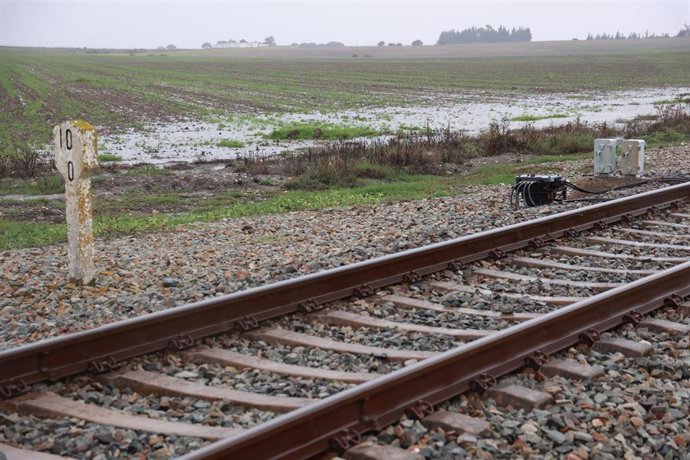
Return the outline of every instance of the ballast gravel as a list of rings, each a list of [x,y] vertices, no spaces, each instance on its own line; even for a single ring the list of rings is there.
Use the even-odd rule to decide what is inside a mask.
[[[310,347],[273,344],[267,344],[262,341],[236,337],[226,335],[204,340],[206,344],[212,347],[224,348],[228,350],[252,356],[260,357],[286,364],[303,366],[338,371],[351,372],[377,373],[382,374],[389,373],[402,367],[403,363],[386,360],[379,356],[347,353],[340,353],[329,350]]]
[[[590,381],[571,380],[557,376],[544,379],[537,378],[533,372],[517,373],[501,378],[500,382],[517,384],[549,393],[554,399],[554,403],[531,411],[498,406],[493,399],[468,392],[438,407],[476,417],[490,423],[489,431],[477,435],[425,428],[422,423],[403,417],[400,422],[377,433],[366,436],[364,441],[399,447],[428,459],[448,459],[475,458],[480,459],[525,458],[549,460],[626,459],[644,458],[658,460],[687,459],[690,451],[690,371],[690,337],[652,332],[643,327],[627,325],[604,335],[638,341],[646,341],[654,346],[650,356],[628,358],[619,353],[599,353],[583,345],[567,349],[551,357],[571,360],[603,367],[604,374]],[[690,319],[670,310],[652,313],[651,317],[690,324]]]
[[[455,312],[451,309],[446,312],[440,312],[421,309],[410,309],[400,308],[391,302],[385,302],[375,308],[365,304],[352,304],[348,306],[338,307],[338,311],[349,310],[365,316],[402,323],[404,322],[434,327],[440,327],[460,329],[495,330],[504,329],[514,323],[499,319],[475,316]]]
[[[118,458],[138,458],[165,459],[179,456],[202,447],[210,442],[199,438],[183,437],[173,435],[167,436],[118,428],[111,426],[80,422],[79,420],[67,418],[61,419],[40,418],[15,414],[4,415],[0,413],[0,442],[12,445],[18,448],[52,454],[99,460]]]
[[[0,350],[23,344],[286,279],[592,204],[586,201],[524,209],[516,213],[507,211],[509,185],[460,187],[453,197],[312,212],[298,212],[182,226],[170,232],[97,241],[96,262],[99,272],[94,286],[80,287],[66,280],[66,245],[8,251],[0,253]],[[447,406],[451,409],[483,416],[492,423],[493,435],[481,440],[425,429],[419,422],[407,420],[378,434],[378,440],[410,447],[428,458],[508,458],[517,457],[582,459],[591,458],[683,458],[690,443],[687,416],[690,410],[687,369],[689,362],[687,338],[649,336],[629,328],[621,334],[629,338],[664,342],[665,352],[645,360],[608,356],[605,370],[621,384],[589,387],[592,402],[582,406],[575,403],[576,386],[571,382],[554,381],[552,390],[564,401],[551,411],[505,413],[488,403],[462,396]],[[97,459],[127,457],[170,458],[196,449],[208,442],[203,440],[137,432],[67,419],[59,420],[0,413],[0,442],[39,451]],[[283,362],[343,371],[386,373],[404,366],[380,358],[296,347],[271,345],[230,335],[205,340],[207,344]],[[190,398],[163,398],[126,394],[110,387],[91,392],[92,402],[132,412],[158,414],[162,403],[180,405],[180,421],[247,426],[272,413],[220,410],[222,417],[207,414]],[[294,396],[325,396],[340,388],[305,392],[301,381],[292,388],[272,386],[275,381],[263,373],[175,363],[162,369],[170,374],[175,366],[180,377],[210,384],[245,381],[246,388]],[[678,165],[690,164],[689,146],[647,152],[647,170],[657,177],[690,173]],[[477,293],[447,297],[438,293],[436,300],[449,306],[493,309],[495,301]],[[539,170],[567,175],[588,167],[589,161],[551,164]],[[657,183],[606,195],[615,198],[663,186]],[[563,352],[577,360],[593,360],[593,355],[576,348]],[[511,292],[522,291],[494,280],[480,287]],[[631,409],[618,407],[615,400],[645,401]],[[501,299],[501,303],[520,311],[520,300]],[[65,385],[63,394],[71,396],[83,391]],[[391,337],[379,336],[373,343],[390,344]],[[358,337],[355,330],[340,328],[345,336]],[[581,245],[591,250],[605,250],[604,245]],[[631,255],[649,253],[638,249],[626,249]],[[428,349],[443,348],[430,342]],[[543,304],[544,313],[552,308]]]
[[[98,272],[94,286],[79,286],[67,280],[66,244],[8,251],[0,253],[0,316],[5,320],[0,332],[0,350],[6,348],[194,302],[297,276],[426,245],[591,204],[585,201],[508,211],[508,198],[511,184],[491,186],[461,186],[454,196],[407,202],[361,206],[312,212],[308,211],[234,219],[210,223],[185,225],[169,232],[137,235],[96,241],[95,262]],[[678,166],[690,164],[690,147],[683,146],[647,152],[647,172],[657,177],[689,173]],[[587,160],[543,165],[538,171],[557,173],[573,178],[588,164]],[[608,197],[617,197],[657,188],[665,184],[653,182],[639,187],[610,193]]]

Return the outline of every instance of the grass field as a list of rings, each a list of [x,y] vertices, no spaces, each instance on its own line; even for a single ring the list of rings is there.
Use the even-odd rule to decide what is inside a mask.
[[[13,154],[19,145],[48,143],[52,125],[68,118],[84,118],[111,132],[155,121],[170,121],[188,117],[209,118],[215,114],[321,110],[331,112],[345,109],[423,104],[485,90],[523,93],[568,92],[688,85],[690,72],[690,39],[661,39],[636,41],[558,42],[466,45],[435,47],[305,49],[285,48],[163,52],[114,52],[102,53],[72,50],[0,49],[0,154]]]

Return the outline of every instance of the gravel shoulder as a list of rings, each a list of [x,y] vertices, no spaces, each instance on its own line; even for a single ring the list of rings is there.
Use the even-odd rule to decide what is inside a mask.
[[[174,231],[103,240],[96,243],[96,264],[99,273],[94,286],[81,287],[67,281],[66,245],[6,251],[0,254],[0,350],[145,314],[257,286],[404,250],[591,204],[586,201],[508,211],[509,185],[459,187],[455,196],[416,201],[353,207],[314,212],[296,212],[181,226]],[[690,146],[647,151],[647,173],[652,177],[689,174]],[[547,165],[572,180],[577,180],[576,172],[587,166],[588,161],[574,161]],[[665,185],[659,182],[611,193],[607,197],[628,195]],[[542,172],[536,164],[534,172]]]

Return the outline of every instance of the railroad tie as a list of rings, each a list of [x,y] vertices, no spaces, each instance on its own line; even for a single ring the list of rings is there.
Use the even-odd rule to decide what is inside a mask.
[[[602,292],[622,285],[622,283],[611,283],[591,282],[577,281],[561,279],[556,279],[532,276],[524,275],[497,270],[481,268],[475,268],[474,273],[482,276],[496,278],[536,283],[541,283],[545,285],[557,285],[586,288],[589,288],[597,292]]]
[[[519,409],[531,410],[543,407],[553,402],[553,398],[549,393],[514,384],[503,384],[503,383],[488,389],[488,396],[494,399],[496,403],[502,406],[510,406]]]
[[[282,363],[259,357],[244,354],[228,350],[213,348],[204,350],[189,352],[185,356],[195,362],[215,363],[224,366],[231,366],[237,368],[249,368],[258,369],[275,373],[315,379],[331,380],[354,383],[362,383],[376,378],[378,374],[337,371],[326,369],[308,367]]]
[[[603,353],[620,353],[627,357],[640,357],[648,355],[653,349],[652,345],[648,343],[640,342],[612,337],[602,337],[594,343],[592,348],[596,351]]]
[[[397,295],[386,295],[379,298],[379,302],[390,302],[401,308],[405,308],[425,310],[440,312],[448,312],[450,309],[440,304],[426,300],[413,298]]]
[[[210,401],[225,400],[242,406],[255,407],[267,410],[282,412],[302,407],[314,401],[310,399],[281,396],[274,396],[254,393],[219,387],[209,386],[162,374],[147,371],[138,370],[134,371],[115,372],[101,378],[120,387],[132,389],[140,394],[153,394],[161,396],[168,396],[191,397]]]
[[[432,282],[429,286],[442,292],[450,293],[457,292],[478,293],[488,298],[504,297],[512,299],[542,302],[554,305],[568,305],[584,299],[581,297],[557,296],[544,296],[491,291],[487,289],[464,285],[452,282]],[[532,319],[540,314],[528,313],[515,313],[511,315],[502,315],[501,319],[510,319],[518,321],[522,321]]]
[[[63,397],[53,393],[49,392],[42,394],[28,394],[5,402],[3,408],[9,408],[22,414],[44,417],[73,417],[89,422],[139,431],[169,435],[188,436],[211,440],[216,440],[224,438],[240,433],[243,429],[211,426],[153,419],[148,417],[132,415]]]
[[[666,320],[651,318],[644,318],[638,325],[638,327],[644,327],[653,332],[668,333],[682,335],[687,335],[690,331],[690,326],[680,323]]]
[[[658,238],[668,238],[675,239],[677,238],[686,239],[690,237],[690,235],[669,233],[638,229],[630,228],[618,228],[617,231],[622,233],[635,234],[657,237]]]
[[[662,249],[669,249],[690,251],[690,246],[682,245],[658,243],[653,243],[633,241],[627,240],[592,236],[584,238],[586,242],[594,244],[602,244],[600,243],[609,244],[624,245],[638,247],[650,247]]]
[[[622,274],[631,274],[650,275],[659,271],[657,270],[636,270],[603,268],[583,265],[568,264],[545,259],[540,259],[529,257],[516,256],[509,259],[509,261],[517,265],[534,268],[551,268],[567,270],[572,270],[603,273]]]
[[[316,316],[315,318],[328,324],[356,327],[372,327],[386,329],[396,329],[406,331],[448,335],[461,340],[471,340],[489,335],[492,331],[483,330],[459,329],[421,325],[405,322],[396,322],[349,312],[341,311],[331,311]]]
[[[456,412],[450,412],[443,409],[440,409],[422,419],[421,422],[427,429],[432,430],[440,428],[447,432],[452,430],[458,433],[468,433],[477,436],[482,435],[490,431],[491,425],[485,420]]]
[[[67,457],[40,452],[22,449],[10,446],[9,445],[0,443],[0,454],[4,454],[4,457],[8,460],[65,460],[73,458],[71,457]],[[1,455],[0,458],[3,458]]]
[[[392,361],[422,360],[438,354],[434,352],[400,350],[396,349],[370,346],[337,341],[295,332],[279,328],[273,328],[260,331],[254,331],[247,333],[249,337],[269,343],[296,346],[307,346],[347,353],[380,356]]]
[[[603,374],[604,370],[601,366],[594,366],[587,364],[580,363],[576,361],[560,359],[550,359],[538,369],[540,373],[548,377],[558,376],[575,380],[590,381]]]
[[[492,310],[484,310],[461,307],[446,307],[440,304],[413,298],[395,295],[382,296],[380,300],[394,303],[397,307],[416,309],[425,309],[442,312],[451,312],[464,314],[470,316],[477,316],[501,319],[511,321],[525,321],[540,316],[540,314],[532,313],[521,313],[505,314]],[[437,282],[431,283],[432,287],[454,291],[460,291],[464,288],[469,288],[471,287],[448,282]],[[460,287],[462,289],[454,289],[454,286]]]
[[[690,260],[688,257],[661,257],[641,256],[625,254],[617,254],[588,249],[584,249],[560,245],[555,245],[542,249],[542,252],[549,253],[559,253],[572,256],[580,256],[604,258],[627,260],[648,261],[658,262],[681,263]]]
[[[661,226],[675,228],[683,230],[690,230],[690,225],[654,220],[646,220],[638,222],[638,223],[644,226]]]

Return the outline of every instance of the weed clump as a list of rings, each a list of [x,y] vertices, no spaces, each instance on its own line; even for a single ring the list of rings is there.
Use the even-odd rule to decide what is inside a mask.
[[[685,141],[690,137],[690,93],[679,95],[674,104],[656,104],[656,115],[650,119],[639,118],[627,123],[625,131],[625,137],[644,137],[648,145],[672,144]]]
[[[114,154],[105,153],[103,154],[99,154],[98,157],[98,161],[101,162],[119,162],[124,160],[121,156]]]
[[[658,105],[656,117],[635,119],[622,128],[608,123],[587,123],[577,119],[559,126],[554,126],[538,129],[531,122],[519,128],[511,129],[507,120],[491,123],[489,127],[476,136],[471,136],[448,129],[407,132],[399,132],[396,137],[387,140],[339,141],[282,159],[286,164],[287,173],[294,178],[286,186],[296,189],[317,190],[333,187],[350,187],[360,185],[368,179],[387,180],[396,180],[396,174],[419,174],[444,175],[462,168],[467,159],[479,156],[494,156],[509,153],[521,155],[550,156],[572,155],[591,151],[594,138],[626,137],[630,138],[644,137],[649,145],[680,142],[690,135],[690,99],[679,99],[678,103]]]
[[[315,123],[293,123],[275,129],[265,137],[272,140],[346,140],[360,137],[375,136],[383,133],[366,126],[345,126],[323,123],[319,124]]]
[[[245,146],[244,142],[238,140],[226,139],[222,139],[218,142],[217,146],[219,147],[234,148],[241,148],[245,147]]]
[[[19,146],[15,154],[7,155],[0,155],[0,178],[8,178],[12,177],[21,178],[34,177],[45,173],[51,170],[51,162],[47,160],[37,151],[29,146]]]

